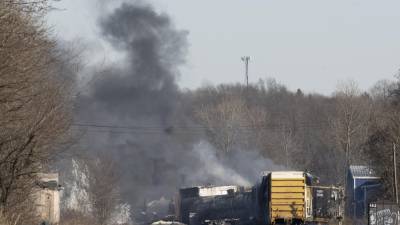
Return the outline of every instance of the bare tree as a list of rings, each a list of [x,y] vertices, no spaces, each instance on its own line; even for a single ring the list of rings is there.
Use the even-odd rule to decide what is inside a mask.
[[[207,133],[212,143],[216,145],[218,149],[222,150],[222,152],[226,153],[232,150],[233,146],[239,142],[240,138],[240,133],[242,129],[248,126],[246,119],[246,107],[245,102],[242,98],[235,96],[228,96],[223,97],[220,101],[215,104],[210,103],[201,105],[199,109],[194,113],[199,120],[206,128]]]
[[[244,139],[243,141],[245,145],[243,146],[247,149],[252,149],[254,148],[260,151],[262,149],[265,147],[266,138],[268,134],[267,129],[267,125],[269,121],[269,115],[267,111],[264,107],[255,105],[256,106],[249,106],[248,104],[247,109],[245,116],[245,120],[247,125],[247,129],[243,130],[245,131],[243,135]]]
[[[391,94],[396,88],[397,83],[389,80],[379,80],[379,81],[375,83],[375,84],[370,90],[371,97],[375,100],[380,102],[384,102],[388,100],[389,97],[390,99]]]
[[[396,153],[398,156],[400,143],[400,107],[399,102],[400,84],[398,80],[396,83],[380,82],[374,87],[380,87],[377,95],[382,97],[374,99],[375,112],[373,123],[371,127],[372,131],[366,144],[366,148],[371,164],[380,174],[383,179],[385,190],[384,197],[389,198],[394,197],[394,184],[393,179],[394,171],[392,161],[393,163],[393,151],[394,145],[397,146]],[[400,168],[400,164],[397,160],[396,165],[399,170]]]
[[[91,216],[88,215],[76,210],[74,210],[70,209],[63,213],[61,220],[61,225],[91,225],[96,224],[97,221]]]
[[[116,210],[116,208],[120,201],[119,190],[119,176],[116,167],[116,162],[112,159],[112,155],[105,153],[98,153],[96,157],[89,160],[86,160],[88,180],[88,188],[87,192],[89,197],[90,205],[91,203],[92,216],[96,220],[98,225],[105,225],[110,223],[111,218],[113,214]]]
[[[352,163],[359,159],[361,146],[366,140],[368,136],[369,121],[372,108],[372,105],[368,96],[362,95],[356,83],[352,80],[341,83],[338,87],[338,89],[335,95],[336,109],[336,115],[332,122],[338,146],[345,154],[345,163],[344,168],[347,168]]]
[[[71,94],[70,89],[71,79],[61,76],[64,65],[61,52],[58,52],[54,42],[49,40],[47,31],[42,25],[39,19],[39,14],[42,15],[46,1],[26,1],[10,0],[0,2],[0,116],[0,180],[0,205],[5,211],[18,204],[18,199],[28,200],[37,173],[42,171],[44,166],[56,151],[58,142],[66,135],[69,128]]]

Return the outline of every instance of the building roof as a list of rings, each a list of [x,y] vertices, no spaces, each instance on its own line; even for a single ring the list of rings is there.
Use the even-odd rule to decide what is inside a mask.
[[[276,171],[271,173],[271,177],[272,179],[277,178],[283,178],[292,179],[290,178],[299,179],[304,179],[304,172],[300,171]]]
[[[354,179],[355,178],[379,178],[379,177],[375,171],[371,168],[367,166],[361,165],[350,165],[350,171]]]
[[[48,181],[53,181],[53,180],[57,182],[58,182],[59,178],[59,177],[58,173],[38,173],[37,175],[39,179],[39,180],[47,182]]]
[[[38,173],[38,179],[36,182],[37,186],[44,189],[57,190],[61,187],[58,183],[58,173]]]
[[[60,187],[56,181],[52,180],[53,181],[38,181],[37,184],[40,188],[54,190],[58,190],[59,187],[60,189]]]

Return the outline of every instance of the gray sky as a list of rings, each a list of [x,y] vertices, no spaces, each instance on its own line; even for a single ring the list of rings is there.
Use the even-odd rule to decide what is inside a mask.
[[[194,88],[206,83],[223,83],[244,82],[244,66],[239,57],[246,55],[251,56],[250,69],[250,82],[256,82],[259,78],[273,77],[293,90],[300,88],[308,92],[318,92],[330,95],[339,80],[352,79],[359,83],[361,88],[367,89],[380,79],[392,79],[400,67],[400,0],[379,0],[267,0],[148,0],[158,11],[167,13],[179,29],[189,30],[189,45],[188,63],[182,68],[179,83],[182,88]],[[69,41],[78,39],[87,44],[91,50],[98,52],[101,48],[102,54],[96,54],[98,58],[106,58],[111,55],[114,60],[119,58],[114,54],[108,54],[108,47],[97,38],[96,17],[112,9],[110,2],[117,2],[118,0],[65,0],[55,5],[66,10],[52,12],[49,16],[49,21],[58,37]],[[98,2],[109,2],[102,5]]]

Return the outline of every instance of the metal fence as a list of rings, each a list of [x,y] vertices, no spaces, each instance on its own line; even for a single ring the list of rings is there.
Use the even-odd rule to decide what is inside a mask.
[[[400,209],[398,205],[394,203],[383,202],[380,202],[376,203],[371,203],[369,204],[368,223],[370,225],[400,225],[399,221],[400,217]]]

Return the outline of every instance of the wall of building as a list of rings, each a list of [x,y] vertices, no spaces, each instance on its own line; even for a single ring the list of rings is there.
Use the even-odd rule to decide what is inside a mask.
[[[60,195],[58,185],[58,174],[55,173],[51,174],[40,174],[39,176],[40,180],[38,182],[38,186],[35,193],[36,205],[37,212],[40,217],[42,221],[45,221],[51,224],[58,224],[60,220]],[[52,182],[51,185],[46,185],[50,182]],[[57,185],[53,185],[55,181]]]

